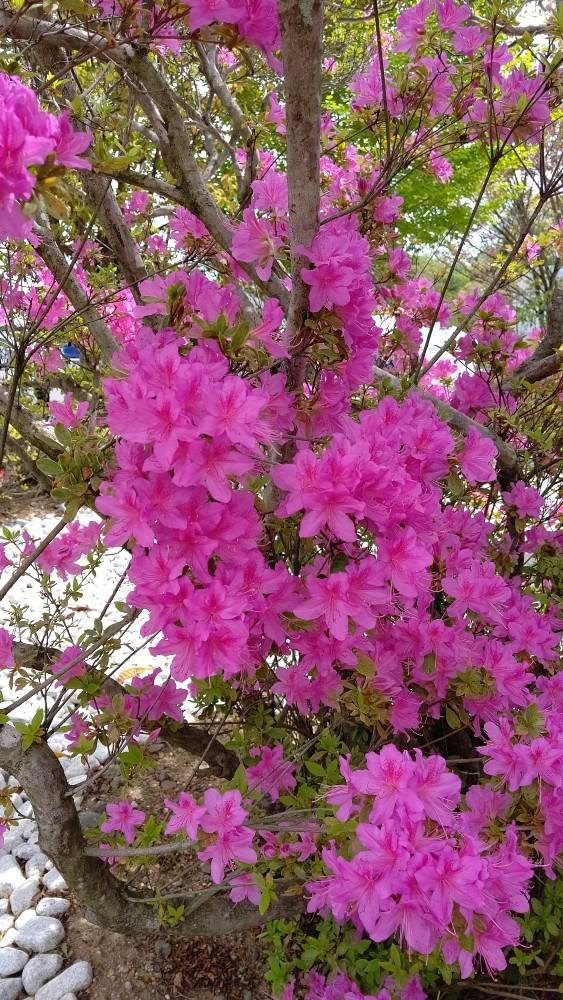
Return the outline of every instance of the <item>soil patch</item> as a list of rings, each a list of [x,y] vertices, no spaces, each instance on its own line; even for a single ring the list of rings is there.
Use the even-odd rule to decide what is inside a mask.
[[[265,966],[258,930],[213,938],[177,939],[168,934],[166,928],[152,937],[131,938],[109,931],[85,921],[74,902],[65,922],[70,961],[85,959],[92,964],[94,978],[91,988],[81,996],[81,1000],[222,1000],[265,1000],[271,995],[263,978]],[[162,800],[164,796],[174,799],[189,784],[190,793],[199,798],[206,788],[216,783],[210,772],[201,771],[190,781],[197,761],[186,753],[163,746],[157,757],[157,767],[129,788],[130,800],[148,814],[153,813],[158,820],[164,818]],[[158,887],[167,892],[200,888],[208,882],[194,853],[187,852],[181,855],[166,855],[150,868],[151,888]],[[125,783],[114,763],[88,790],[80,809],[100,812],[108,801],[116,801]]]

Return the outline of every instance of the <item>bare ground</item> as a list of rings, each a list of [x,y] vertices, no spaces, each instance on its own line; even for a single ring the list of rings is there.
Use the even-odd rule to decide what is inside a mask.
[[[74,904],[67,919],[67,944],[73,960],[86,959],[92,964],[94,975],[92,987],[81,996],[81,1000],[172,1000],[264,1000],[270,995],[263,978],[264,962],[258,930],[214,938],[176,939],[163,927],[162,932],[150,938],[130,938],[111,932],[87,922]],[[131,801],[159,819],[164,817],[162,800],[165,795],[174,799],[185,786],[196,761],[184,753],[163,747],[158,754],[158,767],[130,789]],[[152,884],[185,889],[203,886],[201,867],[196,858],[183,855],[180,875],[177,860],[168,855],[151,868]],[[81,808],[99,810],[106,801],[114,801],[122,788],[122,778],[113,764],[98,786],[93,785]],[[211,782],[202,773],[190,786],[190,791],[198,797]]]

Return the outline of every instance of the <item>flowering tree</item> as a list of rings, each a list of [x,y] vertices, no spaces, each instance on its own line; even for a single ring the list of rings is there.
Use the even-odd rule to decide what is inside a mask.
[[[1,665],[13,676],[14,699],[1,705],[0,763],[19,779],[34,805],[42,846],[60,868],[86,913],[125,933],[146,933],[167,920],[178,934],[221,933],[273,921],[270,978],[274,994],[316,1000],[413,1000],[458,978],[557,968],[563,913],[558,867],[563,845],[563,694],[559,658],[562,547],[560,481],[561,297],[554,291],[544,327],[522,337],[503,289],[533,266],[529,234],[557,214],[563,174],[559,127],[561,10],[547,10],[543,24],[526,25],[525,11],[433,0],[400,9],[323,8],[320,0],[197,0],[190,4],[62,3],[56,9],[4,2],[0,3],[3,73],[0,77],[0,236],[4,238],[1,304],[10,378],[0,389],[2,459],[13,448],[66,511],[44,540],[5,530],[3,600],[24,574],[37,574],[47,609],[40,621],[7,600],[0,640]],[[155,735],[198,756],[220,777],[199,800],[186,788],[149,818],[126,797],[108,804],[95,847],[86,847],[66,777],[46,738],[62,727],[72,752],[85,758],[101,743],[130,779],[152,765]],[[489,188],[515,160],[535,185],[535,194],[479,286],[454,281],[479,235]],[[187,849],[209,866],[210,886],[168,902],[124,888],[128,864]],[[433,283],[408,253],[415,241],[433,255],[432,231],[411,236],[427,190],[447,190],[435,228],[454,214],[460,235],[446,269]],[[89,629],[77,624],[80,581],[119,547],[128,554],[127,573]],[[154,672],[123,686],[113,677],[135,619],[153,657]],[[10,722],[31,692],[57,693],[29,722]],[[65,402],[50,403],[51,431],[40,418],[37,386],[62,388]],[[558,262],[563,222],[542,228],[542,249]],[[456,169],[470,164],[471,192],[456,189]],[[65,368],[61,349],[70,343],[80,366]],[[185,717],[188,695],[197,721]]]

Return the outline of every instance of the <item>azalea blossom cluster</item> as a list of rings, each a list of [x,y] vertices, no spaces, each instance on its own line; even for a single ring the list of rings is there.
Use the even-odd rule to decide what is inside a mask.
[[[146,632],[163,631],[154,653],[173,654],[171,699],[153,710],[176,716],[182,694],[176,684],[220,675],[236,687],[251,685],[258,670],[271,663],[270,691],[304,715],[337,706],[347,690],[372,700],[395,733],[410,734],[425,716],[439,718],[445,698],[457,697],[479,737],[504,712],[508,719],[538,701],[537,667],[555,661],[558,642],[552,617],[539,614],[516,581],[500,575],[489,555],[489,539],[495,527],[480,513],[445,503],[439,484],[454,467],[470,484],[491,481],[496,447],[474,427],[459,444],[428,402],[413,394],[400,404],[388,397],[368,403],[355,417],[342,414],[328,442],[300,442],[292,462],[273,465],[270,478],[283,497],[274,515],[303,541],[315,538],[315,552],[297,575],[283,561],[266,564],[260,522],[255,513],[272,448],[291,431],[294,413],[282,374],[248,381],[229,372],[228,360],[211,338],[202,339],[198,303],[189,299],[202,280],[194,273],[182,279],[189,323],[183,336],[168,328],[155,335],[144,330],[115,360],[125,377],[106,381],[109,426],[121,439],[116,449],[117,467],[97,504],[111,519],[106,544],[134,541],[129,602],[150,612]],[[336,845],[322,847],[321,859],[329,875],[310,883],[311,908],[354,923],[376,942],[398,933],[410,947],[426,955],[437,949],[468,976],[477,957],[493,969],[505,968],[504,948],[518,942],[519,928],[512,914],[526,912],[532,864],[509,821],[506,796],[478,786],[461,799],[459,778],[447,771],[442,757],[402,754],[390,743],[377,755],[368,753],[365,772],[343,764],[346,785],[326,790],[326,801],[339,806],[339,819],[362,815],[355,834],[364,850],[343,858]],[[318,827],[296,840],[264,831],[259,854],[240,812],[226,840],[197,822],[199,806],[187,797],[182,801],[191,840],[211,831],[218,837],[199,854],[212,862],[213,879],[223,878],[227,865],[275,857],[319,858]],[[248,786],[275,799],[297,787],[296,766],[285,765],[282,746],[257,749],[261,761],[246,768]],[[542,741],[530,744],[531,763],[518,774],[528,791],[549,777]],[[506,493],[506,506],[534,516],[540,510],[538,492],[516,481]],[[215,310],[238,322],[232,291],[217,289]],[[238,875],[237,898],[254,898],[258,892],[250,876]],[[542,844],[553,835],[553,851],[559,850],[560,835],[550,817],[541,830]],[[492,815],[504,825],[504,838],[488,839]]]
[[[228,361],[208,339],[182,357],[175,334],[165,330],[156,335],[144,335],[119,356],[119,365],[130,369],[128,380],[107,380],[108,418],[111,428],[122,436],[117,452],[120,468],[97,502],[98,509],[113,518],[113,525],[105,537],[106,544],[122,544],[133,536],[136,542],[128,578],[136,585],[129,598],[133,606],[146,608],[151,615],[144,634],[162,631],[163,637],[154,650],[174,656],[170,670],[177,681],[208,677],[221,671],[231,678],[243,670],[251,675],[263,651],[270,649],[273,641],[285,641],[279,616],[290,609],[294,585],[282,563],[271,570],[259,549],[261,530],[251,490],[234,487],[232,477],[241,481],[261,468],[263,446],[272,443],[291,422],[291,402],[283,393],[286,377],[266,375],[256,388],[238,376],[228,374]]]
[[[36,559],[37,564],[45,574],[51,574],[55,571],[62,580],[66,580],[68,576],[81,574],[85,568],[77,561],[84,555],[90,553],[97,543],[100,537],[103,525],[101,521],[93,520],[83,526],[77,521],[70,523],[58,537],[54,539]]]
[[[49,157],[53,166],[80,169],[90,169],[90,163],[80,156],[89,146],[91,139],[90,133],[73,132],[68,113],[58,117],[41,109],[35,92],[25,85],[17,77],[0,74],[0,239],[27,239],[31,233],[32,221],[22,213],[21,202],[30,202],[38,179],[32,168],[43,166]]]
[[[517,944],[521,930],[509,911],[524,912],[529,908],[527,889],[533,866],[519,849],[515,830],[508,826],[504,842],[493,846],[479,835],[506,798],[498,795],[498,804],[485,789],[475,785],[468,797],[469,812],[456,811],[460,798],[461,779],[447,770],[445,759],[437,755],[424,758],[419,750],[414,758],[389,744],[378,753],[367,753],[365,770],[351,770],[348,760],[341,763],[346,785],[329,793],[328,800],[338,805],[337,816],[345,821],[353,813],[367,814],[368,821],[357,824],[355,834],[362,848],[349,859],[340,856],[334,844],[322,851],[328,877],[307,886],[311,892],[310,912],[328,907],[338,921],[351,920],[375,941],[384,941],[396,932],[408,948],[426,956],[439,947],[447,962],[458,961],[463,979],[472,973],[474,959],[480,955],[490,971],[507,967],[502,947]],[[487,821],[480,817],[489,808]]]
[[[313,970],[304,977],[302,982],[298,983],[292,981],[280,996],[280,1000],[295,1000],[295,987],[300,986],[304,991],[304,1000],[426,1000],[426,994],[422,988],[419,975],[412,976],[404,986],[398,987],[395,981],[390,977],[386,980],[385,985],[376,995],[363,993],[356,984],[345,973],[338,971],[328,979],[317,971]]]
[[[164,799],[165,806],[173,813],[164,831],[167,835],[182,833],[192,841],[197,841],[201,831],[210,844],[197,854],[201,861],[210,861],[212,881],[217,884],[222,882],[226,868],[235,862],[252,863],[257,862],[257,854],[252,845],[254,832],[243,825],[249,813],[243,806],[240,791],[228,791],[222,794],[214,788],[206,789],[202,806],[198,806],[190,794],[181,792],[177,803],[168,799]],[[116,803],[108,803],[106,810],[108,818],[101,825],[101,832],[121,834],[129,845],[135,841],[136,828],[142,825],[146,817],[145,812],[134,808],[127,800]]]
[[[452,177],[456,137],[497,149],[536,138],[551,117],[559,77],[519,62],[497,31],[475,23],[470,7],[447,0],[424,0],[401,14],[350,84],[356,145],[336,112],[323,111],[320,141],[320,225],[309,246],[292,246],[287,180],[278,151],[287,131],[281,86],[258,113],[270,149],[235,150],[236,170],[252,174],[240,212],[224,213],[226,238],[220,249],[207,226],[185,206],[164,206],[166,187],[115,194],[134,239],[142,237],[147,277],[129,289],[107,290],[107,254],[95,241],[73,242],[75,280],[119,344],[102,397],[49,403],[50,421],[78,455],[86,434],[104,434],[104,481],[99,488],[77,461],[77,480],[106,522],[72,523],[36,558],[40,570],[63,579],[85,572],[83,557],[117,546],[130,550],[126,602],[144,615],[141,632],[157,665],[147,676],[135,677],[115,699],[101,689],[103,656],[89,657],[86,634],[66,640],[50,667],[56,684],[80,691],[65,736],[76,754],[88,755],[98,738],[118,755],[132,745],[142,758],[141,733],[185,724],[188,694],[213,720],[227,714],[230,751],[240,763],[228,791],[208,788],[200,802],[186,789],[165,801],[165,837],[186,836],[233,902],[263,906],[277,877],[305,883],[309,910],[370,948],[394,940],[439,966],[456,964],[465,979],[481,966],[494,973],[507,967],[507,949],[517,946],[536,865],[553,877],[563,848],[563,687],[558,670],[561,624],[551,593],[563,547],[556,499],[532,484],[525,460],[503,477],[498,436],[525,456],[526,431],[515,431],[519,390],[505,381],[532,353],[543,333],[520,337],[515,311],[501,293],[474,288],[447,297],[415,267],[398,234],[404,197],[392,188],[406,166],[420,166],[445,185]],[[102,0],[98,5],[113,34],[180,54],[190,35],[226,77],[242,44],[255,45],[276,70],[280,39],[275,0],[194,0],[175,14]],[[91,138],[40,109],[34,94],[13,78],[0,76],[0,135],[7,135],[0,167],[0,223],[9,237],[30,235],[22,205],[40,192],[42,173],[89,165],[80,158]],[[30,345],[35,373],[60,369],[59,329],[72,320],[97,377],[99,353],[62,291],[40,324],[42,334]],[[108,804],[100,830],[116,848],[148,845],[152,835],[146,813],[126,797]],[[54,277],[37,259],[36,282],[1,280],[3,320],[40,317]],[[314,972],[285,989],[284,1000],[375,1000],[341,971]],[[410,392],[380,373],[408,376],[425,368],[421,350],[429,330],[467,320],[466,331]],[[299,276],[309,291],[309,312],[299,355],[282,307],[295,251],[307,262]],[[402,985],[383,979],[376,1000],[425,1000],[418,975]],[[396,172],[375,158],[385,123],[402,158]],[[0,666],[14,668],[14,633],[0,628]],[[457,748],[470,746],[472,771],[457,770]],[[163,125],[158,117],[140,132],[145,143]],[[452,427],[441,420],[436,401],[449,403]],[[338,68],[331,59],[323,67],[328,78]],[[34,545],[24,532],[23,559]],[[0,569],[12,564],[0,548]]]
[[[413,89],[420,88],[424,92],[423,102],[433,125],[445,114],[451,114],[470,127],[473,138],[488,137],[508,144],[536,138],[540,128],[550,120],[550,81],[545,75],[526,72],[515,66],[502,72],[513,59],[508,44],[495,38],[491,27],[467,25],[472,16],[472,9],[466,4],[456,4],[449,0],[421,0],[418,4],[402,12],[397,19],[397,38],[389,40],[385,61],[385,97],[379,58],[375,53],[368,67],[357,75],[352,83],[353,107],[360,110],[386,106],[392,116],[398,118],[407,114],[414,102]],[[428,152],[430,169],[443,181],[449,179],[448,161],[435,150]],[[427,142],[432,136],[432,129],[415,137],[417,143]],[[469,65],[471,74],[462,89],[459,85],[459,73],[465,74]],[[405,75],[403,61],[396,57],[404,53],[412,57]]]
[[[274,59],[273,52],[279,48],[280,42],[277,10],[275,0],[194,0],[185,6],[189,8],[187,19],[190,33],[194,33],[216,23],[231,25],[236,25],[243,40],[262,51],[266,58],[279,70],[280,62]],[[151,14],[151,22],[148,28],[148,32],[161,48],[178,51],[180,47],[180,39],[175,24],[177,17],[172,21],[165,6],[156,5]],[[124,16],[124,6],[117,0],[99,0],[98,5],[106,18],[118,18]],[[143,24],[140,6],[135,18],[139,27]]]
[[[87,401],[80,401],[74,408],[74,401],[72,392],[67,392],[64,398],[64,402],[49,401],[49,409],[55,423],[59,422],[63,424],[66,428],[71,429],[78,426],[88,411],[89,405]]]
[[[563,849],[563,768],[562,764],[563,730],[561,710],[563,705],[563,686],[560,673],[549,677],[538,677],[537,682],[538,695],[534,703],[538,712],[535,724],[527,734],[513,717],[503,717],[497,722],[490,721],[485,725],[486,741],[477,751],[485,758],[483,771],[505,786],[511,795],[505,795],[506,800],[518,800],[518,792],[526,790],[521,799],[520,809],[528,809],[537,849],[542,854],[546,875],[555,879],[554,867]],[[535,789],[535,795],[530,798],[530,789]]]

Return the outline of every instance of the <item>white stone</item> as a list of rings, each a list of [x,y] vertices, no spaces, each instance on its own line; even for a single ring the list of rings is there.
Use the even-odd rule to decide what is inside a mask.
[[[73,775],[67,778],[69,786],[73,787],[78,786],[83,784],[86,778],[86,774],[84,773],[78,775]]]
[[[62,1000],[69,993],[77,993],[89,987],[92,982],[92,969],[90,963],[85,961],[78,961],[40,988],[35,995],[35,1000]]]
[[[56,897],[44,897],[37,902],[36,910],[37,916],[53,916],[58,917],[65,913],[70,908],[70,901],[67,899]]]
[[[67,749],[66,742],[62,735],[54,735],[48,739],[48,745],[50,749],[57,753],[65,753]]]
[[[49,866],[50,860],[46,855],[41,852],[38,852],[31,857],[27,862],[25,866],[25,873],[27,878],[42,876]]]
[[[33,908],[28,908],[21,913],[15,920],[14,925],[17,930],[25,926],[30,920],[35,919],[36,915],[36,910]]]
[[[25,881],[23,874],[17,861],[12,856],[5,856],[0,858],[0,897],[5,898],[9,897],[13,891],[23,885]]]
[[[62,758],[60,761],[66,776],[67,780],[75,776],[80,776],[82,779],[85,775],[86,771],[78,756],[73,758]]]
[[[72,993],[68,993],[63,996],[60,1000],[78,1000],[76,994]]]
[[[0,977],[6,978],[20,972],[28,961],[29,957],[26,952],[16,948],[8,947],[0,952]]]
[[[22,824],[18,824],[18,827],[7,831],[4,835],[3,844],[2,848],[0,850],[0,854],[7,857],[13,850],[22,845],[24,838],[19,828]],[[22,820],[22,823],[29,822],[26,820]]]
[[[16,793],[11,796],[11,800],[15,810],[18,812],[20,811],[24,804],[24,800],[22,798],[19,793]]]
[[[38,831],[33,823],[34,828],[27,839],[30,844],[37,844],[39,836]]]
[[[100,743],[94,748],[93,754],[101,764],[105,763],[109,756],[109,749],[105,746]]]
[[[22,802],[19,812],[26,818],[31,818],[33,815],[33,807],[30,801],[28,800]]]
[[[18,829],[21,834],[25,840],[31,839],[34,834],[38,839],[38,833],[36,825],[34,819],[22,819],[18,825]]]
[[[10,947],[15,944],[19,931],[14,927],[10,927],[12,928],[7,929],[0,941],[0,948]]]
[[[19,860],[27,861],[35,855],[42,852],[38,844],[34,843],[28,842],[14,849],[13,854]]]
[[[9,909],[9,899],[7,898],[3,898],[5,899],[0,899],[0,914],[4,914],[8,913]]]
[[[25,910],[29,908],[39,893],[40,887],[39,879],[35,877],[29,877],[23,884],[12,892],[10,896],[10,907],[15,917],[18,917]]]
[[[57,947],[64,940],[65,932],[62,924],[57,918],[36,916],[17,931],[17,946],[29,951],[41,953],[46,953]]]
[[[57,892],[61,892],[67,890],[68,888],[67,884],[61,874],[56,868],[53,868],[43,876],[43,883],[48,891]]]
[[[22,981],[21,977],[15,977],[4,980],[0,980],[0,1000],[17,1000],[22,988]]]
[[[30,959],[25,968],[22,976],[23,986],[27,993],[33,995],[47,982],[55,976],[62,969],[63,959],[60,954],[48,953],[35,956]]]
[[[2,935],[9,929],[14,925],[14,916],[10,913],[5,913],[0,915],[0,935]]]

